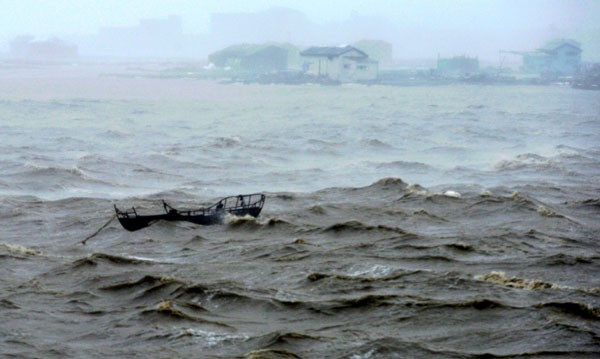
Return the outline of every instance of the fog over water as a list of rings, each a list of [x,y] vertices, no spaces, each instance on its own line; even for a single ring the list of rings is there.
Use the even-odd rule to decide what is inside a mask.
[[[395,58],[406,59],[467,54],[488,61],[498,61],[498,50],[534,50],[553,38],[576,38],[584,47],[583,59],[591,61],[600,59],[600,46],[597,41],[600,35],[600,3],[592,0],[506,1],[368,1],[337,1],[315,2],[275,1],[204,1],[200,3],[185,1],[122,1],[83,2],[61,1],[43,2],[26,0],[2,2],[4,11],[0,15],[0,49],[8,50],[8,43],[17,36],[26,35],[42,38],[55,36],[78,44],[82,57],[109,56],[124,58],[129,53],[133,56],[204,58],[211,52],[236,43],[289,42],[298,46],[335,45],[367,39],[385,40],[393,45]],[[161,42],[164,35],[169,37],[170,45],[158,51],[142,41],[132,42],[140,47],[139,51],[111,45],[104,39],[116,29],[119,36],[113,36],[113,40],[141,31],[147,31],[148,41]],[[140,24],[140,20],[165,19],[173,15],[180,21],[165,33],[153,33]]]

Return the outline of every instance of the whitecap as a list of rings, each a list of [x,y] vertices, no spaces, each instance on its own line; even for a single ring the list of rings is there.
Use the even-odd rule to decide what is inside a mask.
[[[461,198],[462,196],[459,192],[451,190],[448,190],[444,192],[443,195],[447,197],[457,198]]]
[[[476,275],[473,277],[477,280],[498,284],[503,285],[510,287],[515,288],[530,290],[555,289],[567,289],[567,287],[561,286],[556,284],[550,283],[535,279],[527,279],[515,277],[510,278],[506,276],[506,273],[502,271],[493,271],[483,275]]]
[[[354,269],[350,269],[347,275],[353,277],[364,277],[377,278],[381,278],[385,277],[389,275],[393,272],[394,268],[384,265],[376,264],[372,266],[367,268]]]
[[[245,341],[251,338],[247,335],[243,334],[238,335],[234,335],[223,333],[212,332],[199,329],[191,328],[186,328],[181,331],[180,334],[182,336],[186,335],[191,336],[204,338],[203,339],[208,347],[215,346],[224,342],[231,341]]]
[[[7,250],[12,253],[15,253],[29,255],[40,255],[43,253],[40,251],[35,249],[29,248],[23,246],[17,245],[12,244],[0,243],[0,248],[3,248]]]

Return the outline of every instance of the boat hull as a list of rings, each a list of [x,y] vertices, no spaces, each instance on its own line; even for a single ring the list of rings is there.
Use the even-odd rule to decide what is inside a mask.
[[[139,215],[133,207],[130,211],[120,211],[115,205],[115,210],[119,221],[123,228],[129,231],[136,231],[142,229],[162,220],[167,221],[185,221],[200,225],[212,225],[224,223],[224,219],[227,214],[240,217],[247,216],[258,217],[264,204],[265,196],[261,194],[252,194],[225,198],[208,208],[195,210],[185,211],[177,210],[168,205],[163,201],[166,213],[155,215]],[[231,203],[232,199],[235,199],[235,204],[225,207],[223,204]]]

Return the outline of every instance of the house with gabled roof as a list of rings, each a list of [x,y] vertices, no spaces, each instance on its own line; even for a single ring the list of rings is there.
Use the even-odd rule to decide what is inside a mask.
[[[547,43],[546,45],[536,51],[523,53],[523,72],[557,75],[572,75],[577,73],[581,66],[581,45],[577,42],[573,40],[557,39]]]
[[[340,46],[336,47],[311,47],[305,50],[300,53],[303,64],[303,70],[306,75],[313,76],[322,79],[339,82],[352,82],[371,81],[376,79],[378,75],[378,62],[369,58],[368,54],[352,46]]]

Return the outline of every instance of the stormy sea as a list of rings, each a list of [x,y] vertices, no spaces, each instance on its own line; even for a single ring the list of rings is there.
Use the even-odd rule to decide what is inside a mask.
[[[599,358],[600,344],[600,92],[576,90],[566,86],[462,85],[400,87],[351,84],[338,86],[241,84],[186,78],[164,78],[136,70],[98,66],[3,66],[0,73],[0,358]],[[224,196],[264,192],[267,202],[258,218],[229,216],[223,225],[201,226],[185,222],[160,222],[136,232],[125,231],[114,217],[113,205],[151,213],[162,211],[161,199],[184,209],[211,205]]]

